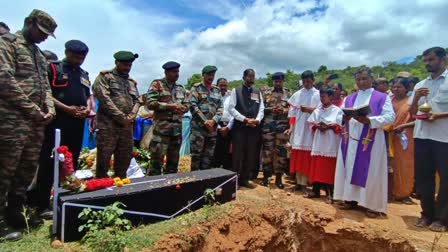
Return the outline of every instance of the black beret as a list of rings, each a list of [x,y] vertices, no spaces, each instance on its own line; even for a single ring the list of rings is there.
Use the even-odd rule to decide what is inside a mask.
[[[280,72],[277,72],[272,75],[272,80],[284,80],[285,76],[284,73]]]
[[[72,52],[82,54],[87,54],[89,50],[89,49],[86,44],[81,41],[77,40],[70,40],[65,43],[65,49]]]
[[[137,54],[135,54],[129,51],[117,51],[113,56],[117,61],[126,62],[132,62],[137,58],[140,56]]]
[[[180,66],[180,64],[176,62],[172,61],[168,61],[170,62],[165,62],[167,63],[163,64],[162,68],[165,70],[169,70],[179,68]]]

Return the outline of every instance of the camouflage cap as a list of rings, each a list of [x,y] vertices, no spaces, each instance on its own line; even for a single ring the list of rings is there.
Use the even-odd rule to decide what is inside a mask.
[[[46,34],[51,36],[55,38],[54,32],[57,26],[56,22],[50,15],[43,11],[36,9],[35,9],[29,14],[28,18],[36,20],[36,23],[39,29],[40,30]]]

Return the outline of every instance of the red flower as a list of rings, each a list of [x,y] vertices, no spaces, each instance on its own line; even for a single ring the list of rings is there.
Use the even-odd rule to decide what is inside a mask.
[[[57,148],[57,152],[61,154],[66,154],[64,153],[68,152],[68,147],[64,145],[61,146]]]
[[[98,179],[92,179],[86,182],[86,190],[88,191],[92,191],[101,189],[106,188],[112,186],[114,182],[113,179],[109,178],[102,178]]]
[[[139,156],[139,152],[137,151],[135,151],[132,153],[133,157],[138,157]]]

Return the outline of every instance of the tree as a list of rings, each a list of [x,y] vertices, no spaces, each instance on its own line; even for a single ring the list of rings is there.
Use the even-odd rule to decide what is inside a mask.
[[[198,73],[193,74],[189,79],[188,77],[187,83],[185,87],[188,90],[190,90],[193,85],[202,81],[202,75]]]
[[[328,66],[322,65],[318,68],[318,73],[323,73],[327,71],[328,70],[327,67]]]

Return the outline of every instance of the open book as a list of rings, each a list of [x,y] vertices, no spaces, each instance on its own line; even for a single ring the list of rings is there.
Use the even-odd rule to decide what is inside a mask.
[[[371,109],[369,105],[365,105],[357,108],[346,108],[342,109],[346,117],[347,116],[351,117],[360,116],[366,116],[370,114],[371,113]]]

